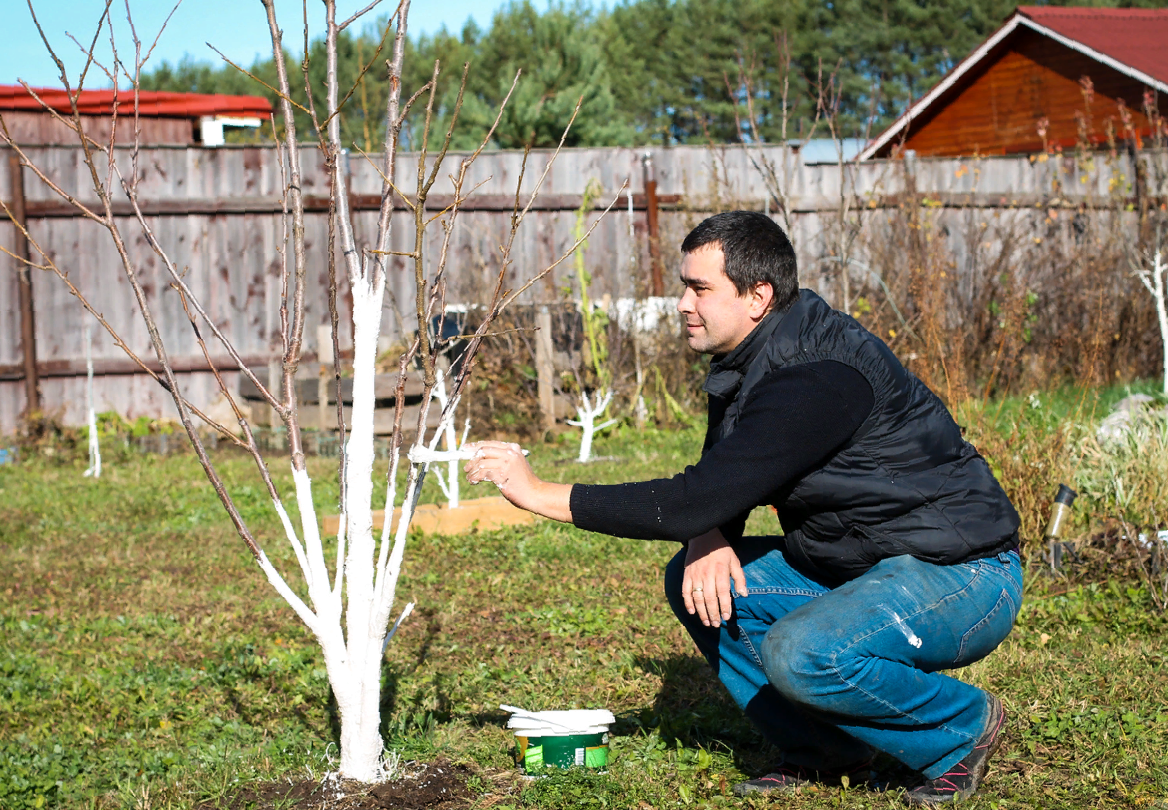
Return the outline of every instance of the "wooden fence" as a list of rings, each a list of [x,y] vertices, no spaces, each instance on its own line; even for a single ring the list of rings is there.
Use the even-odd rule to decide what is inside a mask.
[[[677,295],[678,246],[687,231],[711,212],[740,208],[768,211],[789,228],[800,257],[802,284],[834,297],[841,201],[847,201],[849,219],[876,218],[915,192],[914,203],[950,211],[984,210],[994,215],[1045,217],[1050,209],[1116,205],[1116,195],[1163,194],[1165,189],[1133,188],[1131,158],[1100,162],[1093,172],[1080,172],[1069,158],[1009,158],[876,161],[853,166],[801,164],[798,154],[780,147],[659,148],[651,153],[656,194],[647,194],[644,151],[624,148],[565,149],[548,172],[538,198],[519,231],[506,284],[513,289],[559,258],[572,242],[578,218],[590,224],[613,204],[583,251],[595,300],[637,298],[652,293],[649,223],[656,212],[664,295]],[[160,241],[211,314],[251,366],[265,367],[279,344],[279,250],[284,229],[278,154],[269,147],[172,148],[145,148],[140,156],[140,199]],[[62,201],[26,167],[21,174],[28,231],[142,357],[154,356],[117,255],[105,231]],[[473,167],[467,187],[478,187],[458,218],[449,261],[449,301],[463,303],[481,301],[498,268],[500,245],[507,240],[519,177],[522,204],[550,163],[552,152],[537,149],[528,156],[508,150],[482,154]],[[62,282],[47,271],[31,271],[37,371],[44,409],[70,424],[85,422],[85,314]],[[148,295],[188,398],[202,407],[214,398],[216,388],[175,293],[131,220],[124,200],[116,209],[126,233],[137,235],[127,247],[148,281]],[[102,331],[95,329],[93,350],[98,411],[113,409],[128,417],[173,415],[170,399],[147,375],[141,374]],[[309,275],[305,360],[316,359],[318,326],[328,324],[326,256],[328,180],[316,151],[305,149],[303,160]],[[13,432],[26,405],[22,314],[16,261],[5,256],[0,277],[0,435]],[[62,188],[87,203],[95,202],[79,149],[64,147],[29,148],[29,158]],[[358,240],[374,235],[381,180],[377,169],[361,155],[347,157]],[[416,326],[411,318],[412,272],[395,256],[386,307],[385,342]],[[578,287],[571,258],[524,294],[521,304],[560,300]],[[410,250],[412,229],[404,204],[397,213],[391,250]],[[10,160],[0,160],[0,193],[11,206],[17,184]],[[403,154],[397,169],[407,195],[416,170],[415,155]],[[17,243],[16,228],[0,214],[0,244],[12,251]],[[436,214],[450,203],[449,189],[439,183],[427,204]],[[433,227],[426,248],[428,265],[436,262],[442,229]],[[439,176],[452,175],[465,155],[450,154]],[[768,165],[781,180],[780,196],[763,179]],[[590,183],[599,192],[587,212],[578,213]],[[349,322],[342,316],[341,349],[349,345]],[[953,237],[951,247],[961,267],[963,240]]]

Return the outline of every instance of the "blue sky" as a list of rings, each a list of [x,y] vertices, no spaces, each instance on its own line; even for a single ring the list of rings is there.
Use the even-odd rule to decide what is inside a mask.
[[[164,59],[174,63],[187,54],[198,60],[217,63],[221,60],[206,44],[211,43],[233,61],[249,66],[259,54],[271,53],[264,9],[259,0],[183,0],[170,20],[147,67]],[[0,84],[15,84],[20,78],[35,86],[59,86],[58,71],[40,39],[25,0],[10,0],[4,14],[5,41],[0,50]],[[68,35],[88,44],[93,38],[104,4],[103,0],[33,0],[37,16],[52,45],[66,65],[72,84],[84,60],[81,50]],[[410,7],[409,32],[433,33],[443,26],[457,32],[471,16],[483,28],[488,27],[494,11],[505,4],[505,0],[415,0]],[[144,43],[154,39],[171,9],[173,0],[129,0],[135,27]],[[284,32],[285,45],[299,52],[302,39],[303,0],[276,0],[277,17]],[[114,0],[112,12],[120,57],[129,62],[133,49],[126,18],[126,0]],[[307,0],[313,37],[323,32],[323,4],[317,0]],[[338,18],[347,18],[370,0],[338,0]],[[374,11],[369,19],[393,12],[395,0],[383,0],[383,6]],[[103,34],[98,50],[107,60],[110,53],[108,31]],[[98,73],[85,86],[108,86],[108,81]],[[546,8],[547,0],[535,0],[537,8]]]

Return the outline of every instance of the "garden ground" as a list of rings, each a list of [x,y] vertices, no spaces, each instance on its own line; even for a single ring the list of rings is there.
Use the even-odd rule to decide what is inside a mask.
[[[82,458],[33,457],[0,468],[0,622],[0,807],[7,808],[446,808],[899,807],[898,792],[851,785],[814,787],[775,801],[734,798],[730,786],[765,771],[775,756],[738,713],[674,620],[660,593],[661,570],[676,549],[671,544],[612,539],[551,523],[461,537],[412,537],[398,593],[418,606],[387,651],[382,710],[386,745],[400,760],[400,780],[370,791],[323,782],[336,759],[337,722],[320,656],[311,638],[256,570],[191,455],[142,456],[109,448],[101,480],[82,478]],[[994,655],[959,674],[1001,696],[1010,716],[1005,743],[971,808],[1168,807],[1168,619],[1152,605],[1153,585],[1135,569],[1139,557],[1095,497],[1084,493],[1075,529],[1082,560],[1064,576],[1044,573],[1037,541],[1029,544],[1026,600],[1016,631]],[[959,414],[1023,508],[1031,542],[1060,476],[1071,473],[1058,425],[1093,414],[1081,395],[1013,401]],[[536,709],[604,706],[615,712],[611,764],[606,773],[567,772],[529,781],[517,773],[502,703]],[[669,474],[697,456],[701,430],[618,430],[598,443],[599,463],[576,466],[571,436],[532,449],[536,471],[558,480],[619,481]],[[224,453],[223,462],[245,516],[287,572],[291,554],[247,460]],[[309,461],[321,513],[336,509],[335,460]],[[773,516],[759,509],[749,524],[754,532],[778,531]],[[290,476],[280,471],[278,486],[290,491]],[[1103,392],[1103,406],[1123,392]]]

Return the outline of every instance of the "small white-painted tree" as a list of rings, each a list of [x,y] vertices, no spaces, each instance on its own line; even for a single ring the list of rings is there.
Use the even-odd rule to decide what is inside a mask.
[[[1149,258],[1147,265],[1137,265],[1135,272],[1138,278],[1152,296],[1156,307],[1162,345],[1162,394],[1168,398],[1168,294],[1166,288],[1168,265],[1165,261],[1162,250],[1158,249]]]
[[[84,473],[85,477],[101,478],[101,457],[95,409],[93,377],[92,346],[92,323],[87,323],[85,330],[85,339],[87,374],[87,416],[89,465]]]
[[[1149,205],[1139,211],[1138,238],[1128,243],[1128,259],[1131,270],[1152,297],[1155,305],[1162,346],[1162,394],[1168,398],[1168,276],[1168,259],[1164,256],[1168,249],[1168,212],[1161,206]],[[1151,131],[1143,155],[1133,149],[1134,170],[1141,185],[1152,188],[1152,199],[1162,199],[1168,192],[1168,119],[1161,114],[1154,94],[1148,90],[1144,96],[1144,113]],[[1133,144],[1138,144],[1141,139],[1135,130],[1131,115],[1121,106],[1125,135]]]
[[[594,436],[600,431],[616,424],[618,420],[612,419],[602,422],[596,421],[603,416],[614,395],[611,390],[595,392],[595,398],[591,400],[587,392],[582,389],[580,393],[581,404],[577,406],[578,420],[568,420],[567,424],[582,427],[582,435],[580,449],[577,460],[582,463],[590,461]]]
[[[465,419],[461,440],[457,438],[453,417],[443,422],[443,434],[446,451],[448,457],[446,461],[448,468],[445,476],[438,468],[433,471],[443,493],[446,497],[449,509],[457,509],[460,505],[460,462],[464,455],[460,454],[461,449],[466,443],[470,428],[470,418]],[[444,414],[450,404],[450,398],[447,392],[445,374],[438,369],[436,382],[432,395],[438,402]]]
[[[174,260],[140,201],[139,87],[143,66],[154,45],[144,46],[130,20],[134,59],[123,62],[118,54],[107,0],[83,68],[73,81],[42,30],[41,35],[71,100],[71,112],[62,115],[41,100],[44,110],[75,132],[90,190],[73,194],[36,165],[0,119],[0,139],[43,184],[108,233],[147,331],[155,363],[140,358],[70,277],[65,260],[54,258],[23,228],[37,259],[28,263],[55,274],[132,360],[170,394],[193,450],[235,528],[267,579],[318,641],[340,717],[340,776],[370,783],[384,776],[379,698],[384,646],[412,607],[408,604],[390,631],[410,521],[439,439],[451,436],[453,416],[474,359],[499,312],[573,252],[575,244],[513,292],[503,288],[515,237],[555,159],[553,154],[523,206],[518,192],[509,235],[499,247],[499,273],[480,310],[485,316],[467,341],[459,374],[438,398],[442,408],[440,427],[427,437],[427,415],[438,378],[439,343],[425,327],[444,309],[446,263],[455,220],[466,199],[467,172],[494,132],[450,174],[454,202],[436,217],[425,204],[441,168],[462,101],[461,89],[439,152],[427,154],[440,65],[434,64],[431,79],[402,103],[402,74],[410,1],[402,0],[387,22],[392,51],[387,61],[378,49],[369,62],[388,66],[390,92],[384,113],[387,124],[381,155],[370,156],[383,182],[377,228],[366,247],[355,240],[342,155],[340,116],[352,89],[343,94],[338,79],[337,45],[344,31],[378,7],[378,0],[340,22],[334,0],[325,0],[326,101],[324,110],[296,103],[274,0],[263,0],[277,76],[281,141],[275,144],[283,192],[283,238],[275,258],[281,279],[279,385],[265,385],[249,367]],[[308,267],[300,134],[294,112],[306,112],[330,179],[328,275],[332,342],[342,453],[339,470],[341,520],[334,543],[321,536],[305,454],[295,382],[303,346]],[[374,380],[390,256],[403,256],[413,264],[417,333],[400,358],[389,470],[381,503],[387,516],[379,536],[374,535]],[[142,241],[165,278],[164,292],[178,296],[194,336],[237,420],[236,426],[221,425],[191,403],[175,375],[159,324],[159,286],[148,292],[145,278],[154,271],[135,259],[128,245]],[[273,563],[241,514],[204,443],[200,428],[209,428],[251,455],[305,583],[299,592]],[[235,371],[250,380],[285,428],[299,525],[293,523],[251,427],[222,372]],[[88,135],[75,98],[93,72],[100,71],[112,87],[115,103],[107,140]],[[341,376],[336,285],[338,271],[348,275],[353,332],[352,405],[347,424],[339,390]],[[425,103],[415,184],[407,196],[396,173],[399,138],[408,111],[417,102]],[[419,362],[424,389],[400,500],[396,491],[405,433],[403,422],[406,379]],[[413,248],[403,253],[389,250],[395,202],[412,212]],[[423,253],[426,226],[439,220],[444,232],[441,250],[428,269]],[[115,45],[111,64],[102,64],[94,54],[100,36]],[[206,335],[232,358],[228,367],[218,368],[207,345]],[[308,54],[299,65],[305,87],[309,82]],[[128,147],[116,135],[128,126],[134,134]],[[398,502],[402,513],[395,526],[391,518]]]

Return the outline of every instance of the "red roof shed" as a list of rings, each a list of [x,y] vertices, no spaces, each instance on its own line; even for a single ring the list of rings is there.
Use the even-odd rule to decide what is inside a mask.
[[[256,127],[272,117],[272,105],[264,97],[197,94],[160,91],[140,91],[136,100],[142,144],[215,145],[221,144],[224,126]],[[70,95],[62,89],[0,85],[0,113],[12,139],[21,144],[75,144],[76,135],[44,107],[68,119],[72,113]],[[108,139],[116,109],[118,122],[116,141],[129,144],[133,137],[132,121],[135,109],[134,92],[106,90],[84,90],[73,94],[87,134],[97,140]]]
[[[1083,138],[1098,145],[1111,137],[1145,139],[1162,120],[1168,88],[1168,9],[1131,9],[1022,6],[999,29],[865,149],[861,158],[889,156],[906,149],[923,156],[1033,153],[1057,146],[1070,147]]]

